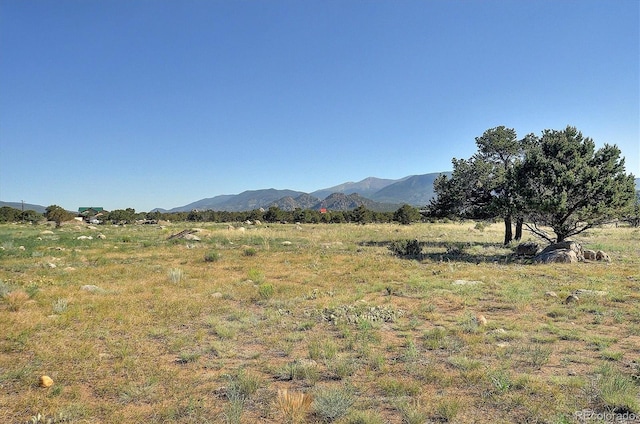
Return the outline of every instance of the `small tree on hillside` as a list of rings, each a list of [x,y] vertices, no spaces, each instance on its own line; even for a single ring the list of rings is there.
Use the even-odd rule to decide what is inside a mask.
[[[516,168],[516,177],[520,194],[527,214],[527,227],[535,234],[551,242],[554,240],[542,227],[550,227],[555,234],[555,240],[559,242],[588,229],[621,217],[628,213],[633,204],[635,193],[634,176],[626,173],[620,150],[614,145],[607,145],[596,151],[592,138],[585,138],[576,128],[568,126],[564,131],[545,130],[528,151],[522,164]]]

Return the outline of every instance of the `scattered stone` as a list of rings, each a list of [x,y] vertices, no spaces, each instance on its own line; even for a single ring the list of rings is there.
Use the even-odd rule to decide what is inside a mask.
[[[599,261],[603,261],[610,262],[611,260],[608,254],[601,250],[598,250],[596,253],[596,260]]]
[[[228,225],[227,228],[227,230],[235,230],[235,227],[232,225]]]
[[[521,256],[535,256],[540,250],[540,245],[535,242],[527,242],[519,244],[516,248],[516,255]]]
[[[258,226],[262,225],[262,222],[259,220],[255,220],[254,223],[254,225]]]
[[[42,235],[53,235],[54,233],[53,231],[49,230],[45,230],[39,233]]]
[[[577,303],[579,300],[578,296],[574,295],[575,294],[571,294],[566,298],[564,303],[567,304],[573,303]]]
[[[216,298],[222,298],[223,296],[224,295],[220,292],[216,292],[211,294],[211,297]]]
[[[481,314],[476,317],[477,320],[477,324],[480,326],[486,326],[487,324],[487,320],[485,316]]]
[[[187,234],[183,237],[185,240],[196,241],[201,241],[201,239],[197,236],[193,234]]]
[[[459,279],[461,280],[456,280],[451,283],[454,285],[475,285],[482,284],[482,282],[480,281],[467,280]]]
[[[91,236],[87,236],[81,235],[83,236],[79,236],[78,235],[77,240],[91,240],[94,238]]]
[[[545,293],[545,297],[552,298],[556,298],[559,296],[553,291],[548,291],[546,292]]]
[[[22,246],[22,245],[18,247],[18,250],[25,251],[25,249],[26,251],[25,246]]]
[[[496,344],[497,347],[504,348],[508,347],[510,344],[507,342],[500,342]]]
[[[87,226],[87,228],[93,230],[97,230],[97,227],[93,226],[94,225],[91,225]]]
[[[585,260],[596,260],[596,253],[594,250],[588,249],[584,249],[583,251],[583,255]]]
[[[39,378],[39,386],[45,388],[47,388],[52,386],[54,382],[53,381],[49,376],[45,375],[44,375]]]
[[[56,264],[49,262],[51,263],[47,263],[47,265],[48,267],[54,269],[52,268],[56,268]]]
[[[240,227],[239,226],[238,231],[243,232],[247,231],[246,230],[246,228],[244,227]]]
[[[288,246],[292,245],[292,242],[290,241],[283,241],[282,244],[284,246]]]
[[[64,267],[64,271],[69,272],[75,271],[76,269],[76,268],[69,266],[65,268]]]
[[[96,237],[99,239],[104,239],[102,240],[106,239],[106,236],[104,234],[100,234]]]

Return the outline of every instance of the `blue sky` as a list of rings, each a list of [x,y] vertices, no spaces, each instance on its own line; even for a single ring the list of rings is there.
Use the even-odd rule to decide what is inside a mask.
[[[0,5],[0,200],[62,206],[73,211],[80,206],[101,206],[109,210],[131,207],[138,211],[181,206],[203,198],[263,188],[291,189],[307,192],[371,176],[393,179],[451,169],[451,157],[466,158],[476,152],[475,137],[500,124],[516,129],[519,136],[574,125],[598,144],[617,144],[626,158],[626,170],[640,177],[640,3],[636,0],[528,0],[423,0],[288,0],[106,0],[1,0]]]

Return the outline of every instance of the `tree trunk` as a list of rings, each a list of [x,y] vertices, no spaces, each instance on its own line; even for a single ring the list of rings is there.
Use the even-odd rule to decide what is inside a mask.
[[[513,239],[512,226],[512,221],[511,216],[506,216],[504,219],[505,228],[505,232],[504,245],[506,245],[510,243]]]
[[[517,218],[515,235],[515,239],[516,241],[520,241],[522,237],[523,225],[523,218],[519,217],[520,218]]]

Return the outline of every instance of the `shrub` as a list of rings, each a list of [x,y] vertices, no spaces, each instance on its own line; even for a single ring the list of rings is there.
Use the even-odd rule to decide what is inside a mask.
[[[243,250],[243,255],[249,257],[254,256],[257,254],[257,250],[254,248],[247,248]]]
[[[418,259],[422,257],[422,248],[417,238],[412,240],[405,240],[395,241],[390,244],[389,249],[396,255],[400,257],[407,258],[413,258]]]
[[[57,300],[52,303],[53,312],[54,314],[58,314],[62,313],[66,310],[68,306],[68,302],[67,299],[62,298],[58,298]]]
[[[207,252],[204,256],[204,261],[207,262],[215,262],[219,260],[220,260],[221,256],[219,252],[213,251],[209,251],[211,252]]]
[[[332,422],[344,416],[348,413],[354,402],[352,391],[343,386],[341,387],[325,387],[316,390],[313,403],[315,415],[324,422]]]
[[[272,284],[263,283],[258,286],[258,294],[261,299],[266,300],[272,297],[275,291],[275,290]]]

